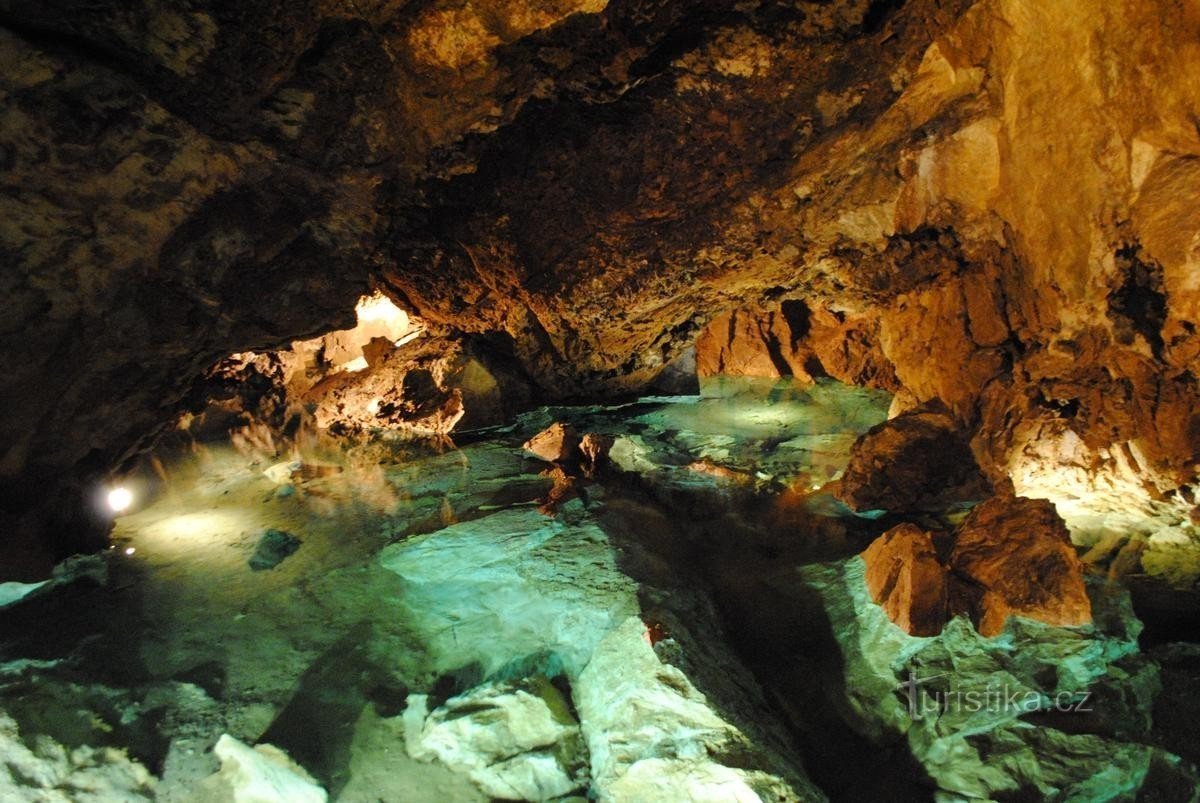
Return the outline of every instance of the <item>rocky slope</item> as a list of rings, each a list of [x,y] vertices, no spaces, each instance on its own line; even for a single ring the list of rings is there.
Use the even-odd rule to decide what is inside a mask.
[[[7,545],[56,536],[68,552],[105,528],[90,517],[90,485],[134,456],[177,412],[194,381],[220,357],[346,326],[356,298],[374,283],[432,327],[464,333],[525,372],[547,398],[622,393],[644,386],[718,314],[796,299],[856,337],[854,348],[813,346],[813,354],[875,355],[822,370],[944,402],[972,436],[983,469],[1028,493],[1069,480],[1079,493],[1107,492],[1149,505],[1193,479],[1198,442],[1195,256],[1200,7],[1158,0],[1048,4],[1027,0],[756,2],[613,0],[238,3],[135,0],[101,6],[69,0],[2,0],[0,7],[0,245],[6,303],[0,314],[0,502]]]

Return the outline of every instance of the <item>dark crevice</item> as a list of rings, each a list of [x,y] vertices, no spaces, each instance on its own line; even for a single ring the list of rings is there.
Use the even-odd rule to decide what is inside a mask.
[[[906,0],[872,0],[863,19],[862,26],[863,32],[869,35],[879,32],[890,18],[904,6]]]
[[[794,350],[799,342],[809,334],[811,327],[811,312],[806,304],[799,300],[785,300],[780,305],[780,312],[787,324],[791,335],[790,347]]]
[[[1122,285],[1108,294],[1109,317],[1112,322],[1116,339],[1123,345],[1132,345],[1137,334],[1145,339],[1156,359],[1161,359],[1164,346],[1162,330],[1166,320],[1167,300],[1164,289],[1162,266],[1154,262],[1144,259],[1140,248],[1136,245],[1130,245],[1118,250],[1115,255],[1116,266],[1124,279]]]
[[[772,364],[781,377],[785,377],[793,375],[792,368],[784,356],[783,352],[782,345],[771,329],[764,331],[759,331]]]

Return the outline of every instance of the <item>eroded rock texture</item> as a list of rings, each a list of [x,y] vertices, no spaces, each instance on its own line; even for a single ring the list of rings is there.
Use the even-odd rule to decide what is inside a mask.
[[[835,494],[854,510],[887,510],[894,511],[939,510],[955,503],[980,501],[992,490],[976,462],[954,416],[938,404],[929,406],[896,416],[872,428],[855,442],[844,474],[837,484]]]
[[[937,554],[934,535],[912,524],[903,524],[889,530],[873,542],[862,555],[866,564],[865,581],[872,599],[883,607],[889,618],[907,633],[920,636],[931,636],[940,633],[948,618],[948,591],[947,572]]]
[[[640,389],[721,313],[796,300],[852,326],[860,351],[829,346],[846,364],[816,354],[825,373],[903,389],[916,404],[940,398],[970,431],[988,472],[1021,475],[1060,456],[1031,451],[1079,441],[1062,466],[1091,478],[1121,471],[1147,499],[1193,480],[1200,425],[1197,410],[1196,266],[1200,8],[1159,0],[1043,4],[1034,0],[759,2],[616,0],[373,2],[29,2],[0,2],[0,247],[6,303],[0,313],[0,496],[8,540],[59,532],[62,550],[78,546],[88,485],[135,454],[174,414],[195,378],[228,353],[268,348],[346,324],[355,299],[373,282],[431,325],[468,334],[530,375],[545,397],[567,398]],[[877,352],[864,375],[853,355]]]
[[[1048,500],[1022,498],[1004,492],[975,507],[953,533],[932,533],[910,523],[895,526],[879,537],[863,552],[865,585],[873,601],[880,605],[895,624],[911,635],[937,635],[950,618],[961,614],[969,617],[983,636],[1000,635],[1012,615],[1060,626],[1080,626],[1092,623],[1092,609],[1085,585],[1083,565],[1072,546],[1065,523]]]

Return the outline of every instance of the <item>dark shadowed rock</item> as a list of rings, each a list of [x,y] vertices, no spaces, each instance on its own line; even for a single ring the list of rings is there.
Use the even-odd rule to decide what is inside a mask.
[[[254,553],[247,563],[253,571],[260,571],[273,569],[285,559],[297,551],[301,545],[300,539],[285,531],[274,529],[268,529],[259,540]]]
[[[873,428],[860,438],[853,448],[848,466],[836,489],[836,495],[854,510],[884,509],[895,512],[940,509],[954,502],[979,500],[990,492],[989,484],[982,474],[956,419],[943,409],[927,406],[922,409],[900,415]]]

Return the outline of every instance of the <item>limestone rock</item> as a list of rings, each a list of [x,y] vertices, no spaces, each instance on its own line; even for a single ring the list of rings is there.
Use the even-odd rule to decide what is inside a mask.
[[[563,463],[577,461],[580,456],[581,438],[569,424],[555,423],[526,442],[523,447],[527,451],[539,459],[553,463]]]
[[[881,384],[887,371],[922,404],[940,398],[960,420],[979,421],[978,455],[990,477],[1037,472],[1038,444],[1078,451],[1082,474],[1131,475],[1141,502],[1193,482],[1200,445],[1196,264],[1195,9],[1145,2],[1051,4],[1027,0],[832,0],[781,15],[772,3],[714,15],[704,2],[661,4],[651,14],[600,1],[316,4],[242,3],[235,15],[219,3],[116,5],[64,0],[12,0],[1,40],[0,249],[7,263],[0,323],[0,524],[13,551],[65,554],[102,545],[107,524],[85,502],[94,485],[142,451],[185,408],[193,383],[229,354],[276,349],[349,323],[355,301],[375,284],[434,331],[468,335],[498,359],[479,363],[495,380],[502,364],[547,400],[639,392],[690,346],[713,318],[737,309],[735,328],[780,351],[728,349],[728,364],[815,375],[816,364],[788,365],[789,340],[750,309],[789,317],[788,302],[803,302],[815,334],[827,312],[844,335],[811,349],[826,374]],[[458,412],[451,390],[428,368],[437,392],[416,372],[406,402],[396,373],[374,394],[331,387],[330,411],[363,425],[416,423],[427,432],[447,432]],[[462,428],[474,414],[464,389]]]
[[[138,803],[155,800],[155,779],[143,765],[129,758],[124,751],[111,748],[95,748],[85,745],[71,749],[44,735],[38,737],[32,746],[25,745],[16,721],[0,710],[0,798],[15,803]]]
[[[325,803],[328,795],[303,769],[294,763],[281,751],[269,745],[258,745],[252,748],[228,734],[223,734],[217,742],[214,752],[221,763],[221,770],[200,784],[200,800],[213,800],[222,799],[238,803]]]
[[[541,801],[566,795],[586,784],[587,758],[578,724],[570,715],[566,701],[546,677],[535,676],[518,683],[488,683],[450,699],[430,713],[425,695],[411,695],[405,712],[406,744],[410,756],[423,760],[437,759],[453,770],[467,775],[486,794],[493,799]]]
[[[835,312],[821,307],[811,308],[801,300],[786,300],[776,306],[742,308],[716,318],[698,336],[696,346],[697,373],[702,377],[721,375],[774,377],[791,376],[810,381],[819,377],[833,377],[848,383],[895,390],[898,386],[893,367],[880,348],[877,323],[867,316]]]
[[[573,688],[591,758],[593,786],[602,801],[669,799],[807,801],[824,800],[824,796],[808,784],[778,775],[778,768],[735,727],[723,719],[681,671],[661,661],[653,650],[641,618],[630,617],[603,638]]]
[[[360,429],[394,429],[420,436],[442,436],[460,428],[472,428],[498,423],[526,405],[530,395],[520,379],[490,364],[485,354],[461,339],[420,337],[397,347],[388,340],[368,349],[372,356],[361,369],[334,371],[310,387],[296,391],[298,399],[313,408],[315,422],[319,427],[341,431]]]
[[[907,633],[918,636],[931,636],[939,634],[949,617],[946,569],[938,557],[933,534],[911,524],[902,524],[884,533],[861,554],[866,566],[865,580],[872,599],[884,609],[890,619]]]
[[[581,503],[572,499],[552,518],[530,507],[504,510],[387,547],[381,554],[381,564],[405,581],[401,602],[408,615],[408,625],[427,646],[435,671],[446,672],[477,662],[487,675],[522,657],[543,652],[556,653],[570,678],[575,676],[588,661],[594,647],[607,631],[637,610],[636,585],[617,569],[615,553],[604,531],[581,514]]]
[[[975,613],[981,633],[988,636],[998,634],[1011,614],[1035,619],[1052,625],[1075,626],[1089,624],[1092,620],[1091,606],[1083,580],[1083,569],[1064,524],[1049,501],[1000,495],[978,505],[956,531],[949,561],[954,572],[982,591]]]
[[[1114,801],[1196,786],[1195,774],[1136,728],[1117,736],[1096,713],[1108,701],[1128,700],[1145,718],[1154,696],[1143,692],[1156,669],[1137,654],[1140,628],[1125,592],[1095,583],[1096,629],[1075,630],[1014,618],[999,637],[989,638],[977,632],[964,617],[954,618],[936,638],[913,638],[893,626],[882,609],[869,601],[863,560],[857,557],[843,562],[802,567],[797,572],[805,588],[814,593],[840,656],[832,665],[836,678],[814,673],[805,663],[795,669],[807,684],[820,683],[822,690],[842,689],[845,698],[823,704],[880,747],[901,738],[943,797],[994,800],[1009,795],[1047,796],[1064,795],[1099,801]]]
[[[979,500],[991,491],[961,431],[961,425],[944,409],[927,407],[900,415],[872,428],[854,444],[848,466],[834,493],[854,510],[884,509],[894,512],[943,508],[954,502]]]
[[[953,534],[935,535],[909,523],[896,526],[878,538],[861,554],[866,564],[865,581],[871,597],[895,624],[911,635],[936,636],[950,618],[960,614],[970,616],[984,637],[1001,634],[1010,616],[1018,616],[1057,626],[1080,626],[1092,623],[1091,606],[1083,581],[1083,565],[1077,556],[1063,522],[1049,502],[1000,494],[975,507]]]

